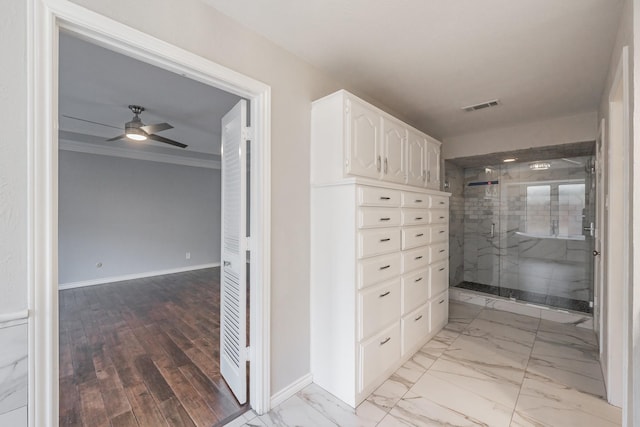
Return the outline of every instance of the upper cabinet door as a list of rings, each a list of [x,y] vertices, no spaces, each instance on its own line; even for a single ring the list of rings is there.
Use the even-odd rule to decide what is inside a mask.
[[[426,158],[427,164],[427,172],[426,187],[431,189],[440,190],[440,145],[436,142],[429,140],[427,142],[427,154]]]
[[[407,184],[417,186],[424,186],[426,182],[426,146],[427,142],[425,137],[413,131],[408,131],[407,153]]]
[[[347,142],[348,146],[347,151],[349,157],[346,160],[346,172],[349,174],[372,178],[380,178],[382,169],[382,155],[380,151],[380,115],[363,104],[353,99],[348,99],[346,106]]]
[[[383,117],[382,122],[383,136],[382,140],[383,144],[382,150],[383,154],[382,164],[383,180],[391,182],[402,183],[406,182],[407,169],[406,164],[407,130],[401,122]]]

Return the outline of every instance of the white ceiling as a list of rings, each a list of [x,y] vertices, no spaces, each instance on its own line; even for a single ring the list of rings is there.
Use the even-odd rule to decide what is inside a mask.
[[[203,0],[218,10],[367,95],[378,100],[406,117],[416,126],[438,137],[450,136],[515,123],[597,110],[605,80],[622,4],[621,0],[326,0],[319,1],[281,0]],[[498,98],[503,102],[500,107],[469,113],[461,112],[460,107]]]
[[[150,151],[155,153],[214,159],[219,158],[220,146],[220,118],[238,102],[239,97],[165,70],[89,43],[66,34],[60,35],[59,114],[60,138],[76,142],[121,148]],[[138,143],[130,141],[104,142],[109,138],[124,134],[124,124],[134,116],[127,107],[130,103],[140,105],[146,109],[140,116],[145,124],[167,122],[175,127],[157,134],[187,144],[188,148],[184,149],[153,141]],[[63,117],[70,116],[105,124],[113,127],[103,126]]]

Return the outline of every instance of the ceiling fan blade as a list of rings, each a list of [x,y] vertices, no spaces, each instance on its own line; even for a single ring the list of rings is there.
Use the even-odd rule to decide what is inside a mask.
[[[159,124],[154,124],[142,126],[141,129],[147,133],[150,134],[159,132],[165,130],[171,129],[174,127],[168,123],[157,123]]]
[[[63,114],[62,117],[85,122],[99,125],[112,128],[118,129],[122,129],[122,127],[118,127],[102,123],[89,120]]]
[[[105,140],[109,142],[111,141],[114,141],[126,138],[126,135],[124,134],[122,135],[120,135],[116,137]]]
[[[148,137],[149,139],[168,144],[176,146],[182,148],[186,148],[188,145],[157,135],[153,134],[149,134]]]

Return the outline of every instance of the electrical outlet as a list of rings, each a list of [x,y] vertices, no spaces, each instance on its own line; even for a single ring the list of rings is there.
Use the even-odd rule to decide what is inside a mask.
[[[186,255],[185,256],[188,261],[191,257],[191,253],[190,252],[186,252]]]

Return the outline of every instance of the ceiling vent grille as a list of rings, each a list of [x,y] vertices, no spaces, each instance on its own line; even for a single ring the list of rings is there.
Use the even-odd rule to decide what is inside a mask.
[[[488,108],[493,107],[500,105],[500,101],[497,99],[489,101],[483,103],[467,106],[461,109],[467,112],[471,112]]]

